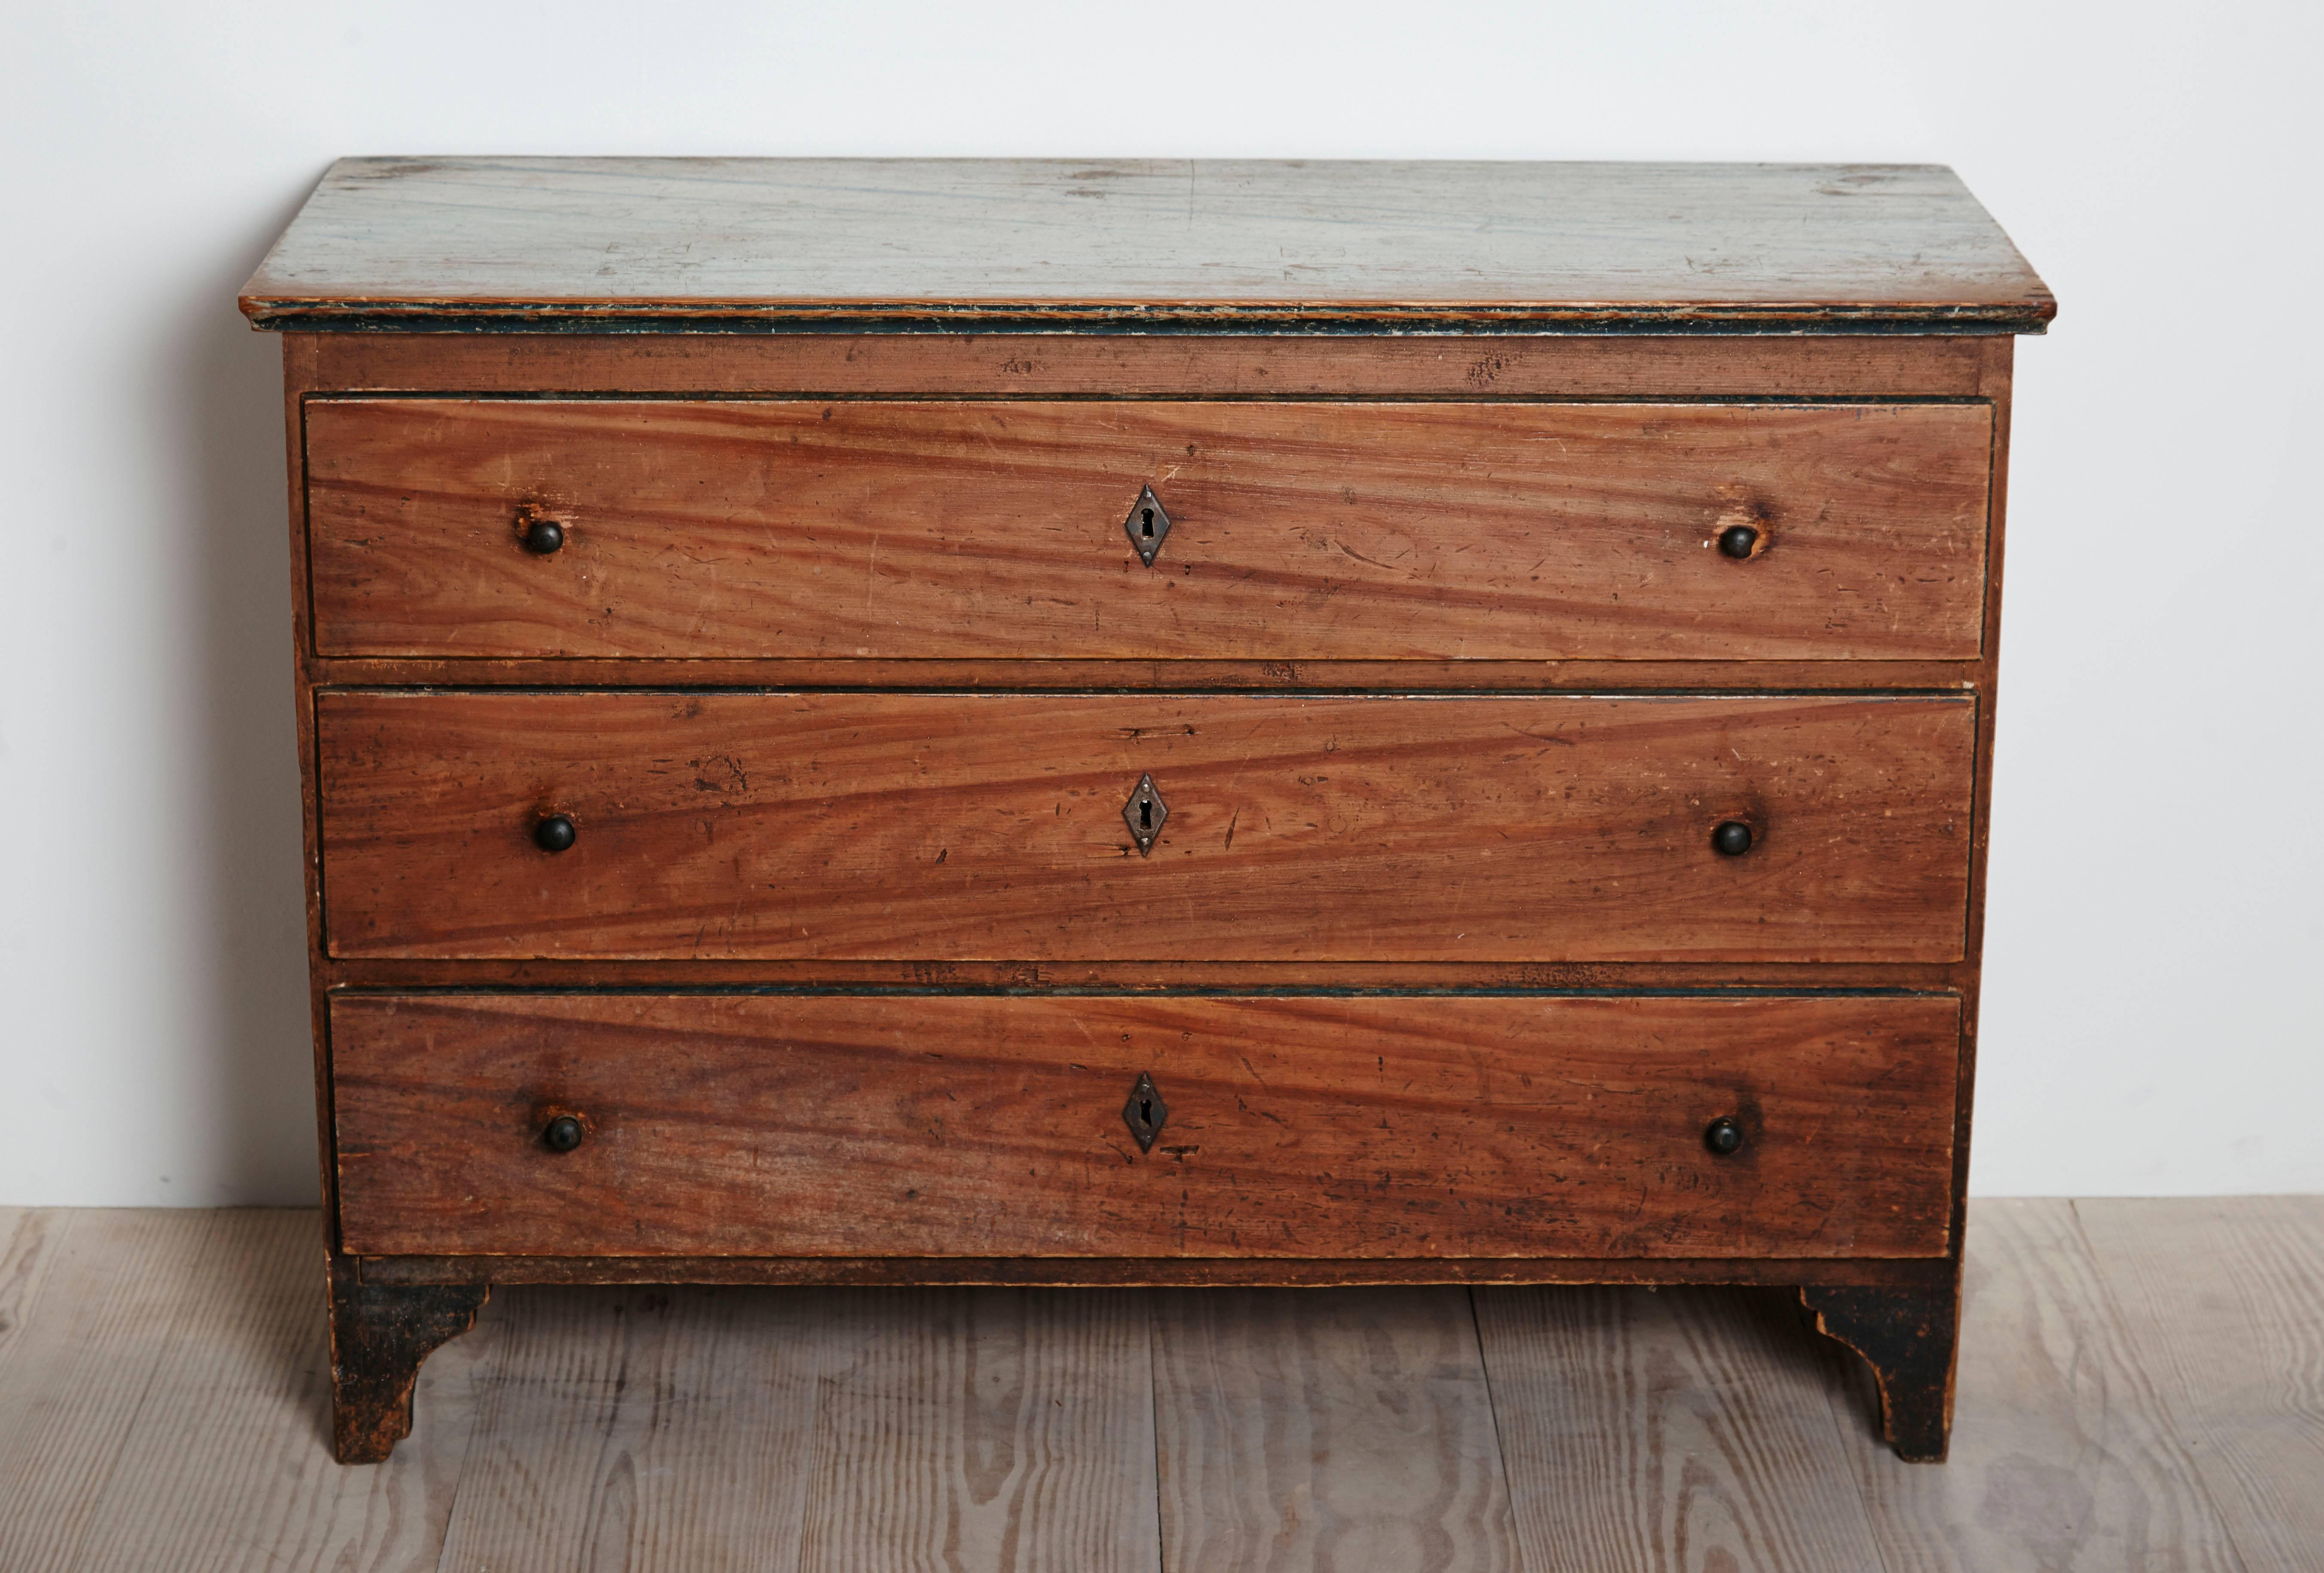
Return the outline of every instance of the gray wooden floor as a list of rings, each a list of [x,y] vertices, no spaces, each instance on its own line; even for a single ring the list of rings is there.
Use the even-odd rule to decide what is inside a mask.
[[[422,1373],[417,1431],[386,1467],[341,1469],[328,1458],[318,1223],[310,1212],[0,1211],[0,1570],[528,1569],[1038,1570],[1506,1570],[1687,1573],[2324,1568],[2324,1198],[1984,1204],[1973,1207],[1957,1433],[1949,1466],[1904,1466],[1873,1441],[1866,1378],[1840,1349],[1803,1332],[1785,1293],[1724,1291],[1409,1289],[1295,1291],[824,1291],[732,1289],[507,1291]]]

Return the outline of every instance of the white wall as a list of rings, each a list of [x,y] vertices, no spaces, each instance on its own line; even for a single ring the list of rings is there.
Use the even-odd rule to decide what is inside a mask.
[[[1322,4],[1104,6],[1093,4],[436,3],[364,6],[217,0],[207,5],[16,4],[0,28],[6,377],[0,379],[5,714],[0,716],[0,1204],[303,1201],[313,1189],[275,340],[245,330],[233,291],[335,154],[450,153],[941,153],[1801,159],[1952,162],[2020,243],[2063,301],[2053,334],[2022,343],[1976,1187],[1988,1194],[2324,1190],[2324,1030],[2318,1025],[2324,828],[2314,583],[2324,562],[2319,483],[2318,9],[2289,1],[2196,7],[1970,0],[1921,5]]]

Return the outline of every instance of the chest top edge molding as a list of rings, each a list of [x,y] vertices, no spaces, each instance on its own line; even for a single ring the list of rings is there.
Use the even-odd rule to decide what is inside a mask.
[[[259,328],[446,332],[1418,335],[2040,333],[2055,312],[2051,291],[1950,168],[1928,165],[1372,161],[1157,161],[584,158],[364,158],[337,162],[243,290],[240,306]]]

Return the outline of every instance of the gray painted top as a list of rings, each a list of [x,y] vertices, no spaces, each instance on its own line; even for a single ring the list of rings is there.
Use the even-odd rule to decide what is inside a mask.
[[[245,286],[240,305],[258,326],[280,328],[1306,332],[2039,332],[2055,311],[2052,295],[1989,215],[1944,166],[1563,162],[457,158],[337,162]]]

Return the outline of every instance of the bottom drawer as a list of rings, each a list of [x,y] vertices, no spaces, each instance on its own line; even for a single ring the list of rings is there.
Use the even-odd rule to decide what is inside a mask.
[[[1942,1254],[1949,1227],[1960,1004],[1952,995],[1540,995],[1178,996],[466,993],[335,995],[330,1018],[342,1245],[355,1254],[1268,1257],[1272,1258],[1907,1256]],[[1705,1132],[1721,1118],[1740,1126],[1740,1148],[1716,1153]],[[1127,1117],[1146,1102],[1161,1125],[1143,1151]]]

